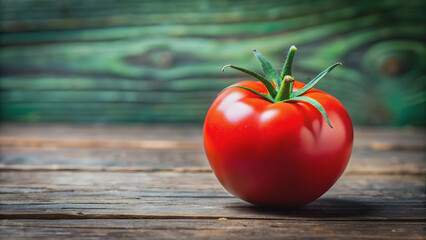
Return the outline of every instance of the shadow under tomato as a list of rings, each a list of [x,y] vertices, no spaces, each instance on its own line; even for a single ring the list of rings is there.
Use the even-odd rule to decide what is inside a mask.
[[[260,207],[244,202],[235,203],[231,205],[227,205],[226,208],[242,214],[266,215],[280,217],[290,217],[313,218],[329,218],[352,217],[364,217],[371,216],[371,213],[375,211],[377,207],[364,202],[331,198],[325,198],[323,199],[319,199],[303,207],[291,208],[267,207]]]

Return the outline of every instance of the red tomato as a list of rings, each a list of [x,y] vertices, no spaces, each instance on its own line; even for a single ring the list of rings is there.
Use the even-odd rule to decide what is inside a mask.
[[[353,129],[350,117],[341,103],[334,97],[324,92],[314,89],[307,91],[303,96],[309,97],[320,103],[327,113],[333,128],[328,125],[323,115],[313,106],[305,102],[270,102],[255,94],[244,89],[235,87],[224,90],[216,99],[211,106],[205,119],[203,138],[206,155],[216,176],[225,189],[234,195],[252,204],[264,206],[282,206],[286,207],[303,206],[317,199],[332,187],[345,170],[351,154],[353,142]],[[269,94],[262,82],[244,81],[236,84],[252,89],[261,93]],[[306,84],[294,81],[294,90],[297,91]]]

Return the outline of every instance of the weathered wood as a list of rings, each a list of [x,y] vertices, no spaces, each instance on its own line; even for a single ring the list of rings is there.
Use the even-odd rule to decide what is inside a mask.
[[[91,171],[196,171],[206,172],[210,170],[201,142],[202,126],[177,125],[129,126],[125,127],[111,126],[96,126],[36,125],[27,126],[23,125],[4,124],[0,129],[0,167],[4,170],[58,170]],[[351,174],[425,174],[426,143],[424,129],[410,129],[402,130],[358,128],[355,132],[354,151],[346,173]]]
[[[223,190],[212,173],[187,173],[165,172],[141,173],[93,172],[28,172],[22,174],[1,171],[0,181],[1,191],[1,218],[121,218],[177,218],[181,217],[206,218],[224,217],[233,218],[267,219],[354,220],[425,220],[424,191],[424,177],[405,175],[385,176],[345,176],[328,192],[320,199],[301,209],[264,209],[255,207],[233,197]]]
[[[5,238],[12,236],[16,238],[39,239],[44,239],[52,237],[56,239],[67,239],[71,237],[97,239],[115,239],[119,238],[134,239],[200,239],[208,237],[210,239],[264,239],[267,235],[267,239],[364,239],[368,238],[375,239],[424,239],[424,225],[416,222],[393,222],[323,221],[290,221],[276,220],[272,221],[266,220],[242,220],[230,219],[222,221],[215,219],[136,219],[131,221],[118,219],[112,220],[88,220],[0,220],[0,237]]]
[[[59,147],[82,148],[126,148],[149,149],[177,149],[196,148],[200,147],[200,144],[196,143],[173,141],[162,140],[156,141],[120,141],[98,140],[58,140],[36,139],[32,139],[12,138],[4,137],[0,139],[0,145],[9,146],[37,147]]]
[[[165,149],[158,148],[146,149],[118,148],[81,148],[41,147],[0,147],[0,171],[8,170],[25,171],[49,170],[56,171],[120,171],[124,172],[147,171],[191,171],[210,172],[211,170],[204,152],[201,146],[194,148],[186,148],[176,149],[172,147]],[[426,153],[422,151],[379,151],[364,149],[359,150],[355,148],[345,174],[426,174]]]
[[[354,4],[349,1],[324,0],[284,1],[275,0],[261,1],[207,1],[195,4],[191,1],[111,1],[107,3],[100,1],[81,2],[77,1],[58,2],[50,0],[37,4],[30,0],[13,1],[3,0],[0,9],[1,50],[0,55],[1,79],[0,84],[1,120],[35,122],[39,121],[86,122],[169,122],[202,121],[210,103],[222,88],[247,77],[232,71],[220,72],[222,66],[230,62],[255,69],[260,69],[250,50],[256,48],[273,61],[277,70],[290,44],[296,44],[301,50],[295,62],[296,80],[307,81],[333,62],[342,61],[345,67],[333,73],[317,86],[336,96],[347,108],[355,123],[382,125],[424,125],[425,112],[417,110],[425,108],[423,83],[424,79],[425,30],[419,23],[425,22],[424,1],[377,1],[361,0]]]
[[[202,142],[202,124],[147,124],[129,125],[125,126],[117,125],[87,124],[75,125],[57,124],[36,124],[0,123],[0,136],[25,139],[69,140],[98,140],[121,141],[138,141],[142,140],[146,141],[167,140],[171,141]],[[413,136],[416,136],[416,131],[413,131]],[[413,138],[409,133],[409,138]],[[404,136],[404,133],[399,134]]]
[[[96,145],[100,141],[111,141],[113,145],[115,140],[121,142],[130,141],[129,146],[134,141],[164,141],[197,142],[201,147],[203,126],[200,124],[161,124],[120,126],[114,125],[91,125],[39,124],[34,124],[28,125],[24,124],[2,123],[0,126],[0,140],[12,140],[7,142],[0,142],[0,145],[13,146],[30,146],[47,144],[51,147],[72,146],[85,146]],[[377,128],[359,127],[355,129],[354,148],[357,149],[422,151],[426,149],[426,131],[422,128],[404,128],[400,129],[390,128]],[[127,147],[123,143],[120,148]],[[84,143],[77,143],[81,141]]]
[[[39,139],[7,137],[0,137],[0,146],[36,147],[64,147],[79,148],[92,147],[122,148],[156,149],[190,148],[196,148],[201,146],[201,143],[196,143],[176,141],[161,140],[153,141],[146,140],[136,141],[122,141],[100,140],[61,140]],[[423,142],[405,143],[395,138],[393,140],[399,142],[383,141],[376,141],[369,143],[359,141],[355,142],[355,148],[367,148],[375,150],[426,150],[426,146]]]
[[[345,2],[337,1],[328,1],[329,5],[324,5],[323,2],[310,1],[298,2],[290,1],[284,5],[276,1],[266,1],[261,4],[256,4],[256,1],[242,1],[239,8],[231,8],[235,3],[231,1],[218,1],[214,3],[207,2],[206,5],[195,5],[190,1],[183,1],[176,3],[143,2],[128,0],[122,3],[114,2],[107,4],[95,1],[89,4],[78,5],[75,1],[64,4],[52,4],[51,8],[47,9],[40,6],[34,6],[34,12],[28,12],[25,4],[15,4],[11,1],[5,1],[2,11],[5,24],[1,27],[5,31],[29,30],[68,29],[91,27],[146,25],[161,24],[167,19],[169,23],[208,23],[198,28],[196,33],[190,31],[189,35],[194,35],[200,31],[214,35],[218,33],[210,33],[202,28],[212,23],[236,23],[245,26],[241,29],[237,29],[238,33],[245,33],[249,31],[264,33],[276,31],[278,27],[282,25],[293,28],[301,27],[299,21],[284,23],[280,21],[269,28],[262,29],[260,24],[254,22],[292,17],[298,17],[303,24],[314,25],[318,24],[315,20],[321,23],[328,22],[342,18],[354,17],[357,10],[363,13],[369,12],[363,4],[357,8],[343,8],[348,6]],[[66,10],[68,16],[64,19],[58,19],[58,15]],[[226,33],[233,33],[234,28],[226,28]],[[184,33],[177,31],[170,33],[178,36]],[[50,24],[44,24],[52,19],[56,20]],[[164,29],[159,31],[150,33],[156,35]],[[334,10],[332,14],[328,14],[328,10]],[[240,14],[246,11],[251,14]],[[21,24],[14,23],[19,19]],[[82,6],[87,12],[81,11]],[[322,16],[317,12],[323,12]],[[109,36],[119,37],[113,34]],[[368,5],[372,7],[378,5]],[[245,23],[247,20],[250,24]]]
[[[424,239],[426,215],[425,200],[425,150],[424,129],[407,129],[403,130],[366,128],[356,129],[354,152],[346,173],[324,196],[305,207],[294,209],[260,208],[239,200],[225,191],[211,172],[201,144],[202,126],[177,125],[116,126],[17,125],[3,123],[0,127],[0,220],[0,238],[11,239],[64,239],[73,236],[78,238],[107,239],[125,238],[134,239],[198,239],[202,238],[225,239],[323,239]]]

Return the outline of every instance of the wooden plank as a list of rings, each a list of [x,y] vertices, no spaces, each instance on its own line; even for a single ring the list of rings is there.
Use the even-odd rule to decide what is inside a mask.
[[[201,147],[202,137],[202,124],[144,124],[121,126],[116,125],[88,124],[73,125],[61,124],[30,124],[2,123],[0,126],[0,139],[16,139],[16,143],[4,143],[4,145],[15,146],[23,145],[18,140],[27,139],[34,139],[35,143],[28,143],[29,147],[35,144],[43,145],[43,141],[54,140],[58,142],[56,147],[60,147],[68,144],[64,140],[71,141],[93,140],[106,141],[145,141],[158,140],[162,141],[166,140],[170,141],[197,142]],[[358,149],[423,151],[426,147],[426,131],[422,128],[383,128],[355,127],[354,149]],[[53,147],[54,142],[49,142],[49,147]],[[72,142],[69,145],[79,144],[75,142]]]
[[[220,88],[224,88],[236,82],[245,80],[247,78],[235,77],[230,76],[225,78],[200,78],[180,79],[172,81],[156,82],[158,81],[139,81],[131,79],[101,78],[82,78],[72,77],[59,79],[46,77],[36,81],[32,81],[31,77],[16,77],[14,78],[4,77],[0,83],[0,87],[6,91],[14,90],[21,91],[53,91],[57,90],[68,91],[94,91],[98,90],[109,91],[140,91],[140,94],[144,94],[143,91],[154,91],[158,90],[169,91],[180,91],[209,90],[213,90],[215,91]],[[27,103],[26,105],[22,104],[17,106],[30,106],[43,108],[54,107],[54,104],[47,104]],[[78,104],[66,103],[61,103],[65,106],[78,106]],[[93,104],[88,105],[93,107]]]
[[[124,172],[145,171],[193,171],[210,172],[211,170],[202,147],[198,145],[193,148],[174,148],[175,145],[170,146],[163,143],[151,148],[111,148],[99,147],[75,148],[59,147],[55,146],[51,147],[46,146],[42,147],[0,147],[0,171],[8,170],[25,171],[51,170],[56,171],[120,171]],[[426,152],[422,151],[379,151],[364,149],[359,150],[355,149],[345,174],[426,174]],[[181,143],[180,146],[186,146]]]
[[[67,239],[71,236],[80,238],[101,239],[115,239],[119,238],[134,239],[199,239],[203,238],[216,239],[264,239],[267,235],[267,239],[386,239],[424,239],[424,225],[416,222],[380,222],[374,221],[370,222],[344,221],[322,221],[248,220],[227,219],[229,220],[205,219],[135,219],[131,221],[122,219],[108,220],[89,220],[0,220],[0,238],[44,239],[53,237],[57,239]]]
[[[24,139],[71,140],[98,140],[121,141],[155,141],[159,140],[201,142],[202,140],[202,124],[148,124],[126,125],[127,126],[117,125],[87,124],[33,124],[11,123],[0,123],[0,137],[7,137]]]
[[[63,147],[78,148],[93,147],[100,148],[104,147],[111,148],[135,148],[144,149],[167,148],[171,149],[176,148],[194,148],[201,147],[201,143],[162,140],[152,141],[148,140],[130,141],[125,141],[93,139],[64,139],[28,138],[6,137],[0,137],[0,146],[25,147]],[[356,150],[364,148],[381,151],[392,150],[418,150],[422,151],[426,150],[426,145],[423,141],[405,142],[402,140],[395,138],[390,140],[380,141],[363,142],[362,140],[355,140],[354,146]],[[390,141],[394,139],[394,142]]]
[[[68,29],[94,27],[143,25],[162,24],[166,18],[168,23],[202,24],[208,26],[214,23],[235,23],[271,20],[283,18],[291,18],[303,16],[310,19],[301,22],[309,26],[317,24],[315,20],[320,22],[331,21],[330,16],[324,17],[324,19],[310,17],[319,12],[325,13],[329,11],[335,12],[339,19],[351,17],[356,13],[363,13],[370,10],[362,5],[354,9],[343,8],[348,5],[337,0],[326,5],[322,2],[309,1],[299,2],[290,2],[284,5],[277,1],[267,1],[260,5],[253,3],[239,4],[238,9],[231,9],[234,3],[222,0],[202,6],[194,4],[190,1],[184,1],[177,3],[161,3],[153,2],[125,1],[120,4],[113,2],[106,4],[102,2],[95,2],[79,6],[75,3],[59,4],[50,1],[50,9],[33,6],[33,12],[28,12],[24,1],[22,5],[7,1],[2,5],[2,14],[5,22],[2,26],[2,31],[57,29]],[[61,19],[58,15],[66,8],[67,16]],[[271,31],[277,29],[270,27],[267,31]],[[294,27],[290,23],[287,27]],[[240,14],[246,12],[251,14]],[[80,8],[84,5],[84,10]]]
[[[35,122],[180,122],[187,121],[202,122],[209,104],[220,90],[234,82],[247,77],[232,71],[220,72],[222,65],[233,63],[255,69],[259,68],[249,49],[256,48],[271,60],[276,68],[290,45],[295,44],[302,50],[295,64],[295,79],[306,82],[333,62],[342,61],[345,67],[333,73],[317,86],[335,96],[346,106],[355,124],[394,125],[424,125],[424,104],[423,77],[425,73],[424,61],[420,61],[424,54],[425,29],[417,23],[425,21],[424,1],[358,1],[356,5],[349,2],[332,0],[312,1],[252,1],[236,4],[229,1],[208,1],[202,4],[193,4],[189,1],[167,2],[126,1],[105,3],[100,1],[59,3],[51,0],[35,5],[32,0],[22,0],[17,3],[13,1],[3,1],[0,14],[2,36],[0,42],[2,49],[0,56],[2,78],[0,82],[1,100],[1,120]]]
[[[111,167],[117,169],[126,169],[135,171],[159,169],[186,168],[206,168],[210,169],[203,149],[198,147],[193,149],[135,149],[123,148],[119,149],[103,148],[32,148],[10,147],[0,147],[1,154],[0,159],[1,169],[8,169],[14,165],[18,165],[30,167],[34,169],[38,167],[47,168],[58,170],[62,168],[66,168],[78,170],[91,169],[99,167],[106,169],[112,170]]]
[[[278,209],[258,208],[233,197],[222,189],[212,173],[142,172],[133,173],[105,172],[59,172],[55,171],[25,172],[25,174],[17,174],[13,171],[3,171],[0,176],[1,196],[0,218],[26,218],[48,219],[75,218],[79,219],[94,218],[106,219],[115,218],[208,218],[224,217],[234,219],[292,219],[315,220],[403,220],[422,221],[426,219],[424,202],[425,194],[424,176],[400,175],[346,175],[328,192],[320,199],[305,207],[298,209]]]
[[[180,92],[159,92],[149,91],[145,92],[133,91],[105,91],[99,90],[95,92],[66,90],[68,91],[55,90],[57,91],[4,91],[1,96],[4,101],[12,103],[18,103],[22,102],[27,103],[36,102],[40,103],[61,102],[74,102],[79,103],[94,102],[100,104],[114,102],[133,102],[137,103],[141,102],[146,104],[165,103],[179,103],[184,106],[189,103],[188,107],[194,106],[190,104],[198,100],[205,103],[212,100],[219,93],[216,91]]]
[[[57,170],[90,171],[195,171],[205,172],[210,170],[202,145],[202,126],[176,125],[107,126],[95,125],[29,125],[3,124],[0,128],[0,168],[4,170]],[[347,174],[425,174],[425,132],[421,129],[404,129],[406,130],[358,128],[355,131],[355,143],[353,154],[347,170]]]
[[[426,132],[424,128],[385,128],[363,127],[359,127],[354,129],[354,144],[355,148],[363,148],[381,151],[391,150],[400,151],[408,150],[421,151],[426,151]]]
[[[329,238],[334,239],[423,239],[425,215],[424,146],[424,131],[416,129],[394,130],[357,129],[354,153],[347,172],[330,191],[318,200],[305,207],[297,209],[282,209],[258,208],[239,200],[223,190],[209,169],[201,145],[201,126],[187,126],[165,125],[120,127],[116,126],[73,126],[13,125],[3,124],[0,129],[0,165],[0,228],[0,238],[54,238],[59,239],[73,236],[98,239],[135,238],[163,239],[168,238],[205,238],[256,239],[260,238],[283,239]],[[189,147],[183,145],[131,145],[131,143],[162,143],[167,142],[194,144]],[[25,142],[29,135],[35,142]]]
[[[117,148],[134,149],[132,148],[141,149],[184,149],[199,148],[201,144],[197,143],[174,141],[161,140],[153,141],[121,141],[99,140],[56,140],[36,139],[16,138],[12,138],[4,137],[0,139],[0,145],[6,146],[39,147],[48,147],[79,148]]]

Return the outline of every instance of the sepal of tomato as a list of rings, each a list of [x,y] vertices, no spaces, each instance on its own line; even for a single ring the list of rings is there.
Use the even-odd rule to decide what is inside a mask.
[[[211,106],[205,119],[203,137],[206,154],[214,173],[224,188],[234,195],[255,205],[288,207],[303,206],[315,200],[329,190],[342,174],[347,166],[352,151],[353,139],[353,128],[349,115],[341,103],[334,97],[324,92],[312,88],[304,93],[303,97],[311,98],[320,104],[326,112],[334,128],[331,128],[321,112],[311,104],[301,101],[288,102],[284,101],[278,102],[269,101],[254,93],[239,87],[234,87],[223,90]],[[244,81],[233,85],[251,89],[262,94],[268,95],[268,90],[262,82]],[[296,92],[306,85],[294,80],[292,92]]]

